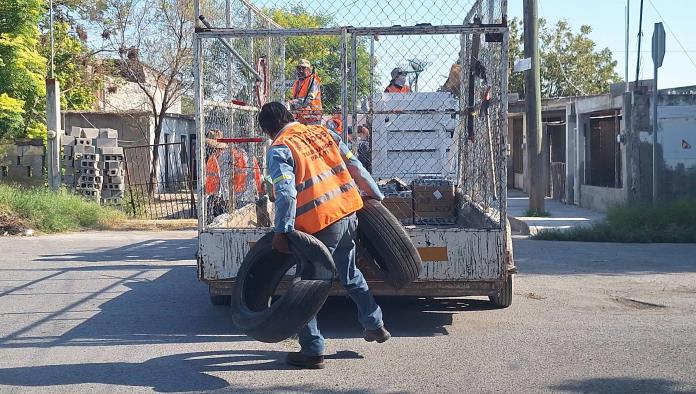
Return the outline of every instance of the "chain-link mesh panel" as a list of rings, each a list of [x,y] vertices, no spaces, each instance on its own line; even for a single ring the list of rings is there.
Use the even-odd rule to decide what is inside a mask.
[[[505,205],[505,160],[507,59],[505,17],[506,2],[501,0],[420,2],[416,3],[367,2],[343,3],[327,1],[307,1],[301,6],[289,6],[283,1],[257,1],[255,6],[244,0],[215,0],[200,7],[212,29],[202,40],[202,126],[208,137],[228,145],[207,144],[206,160],[218,157],[220,187],[208,197],[208,223],[253,203],[264,191],[254,183],[259,171],[264,172],[265,143],[234,143],[228,139],[262,137],[255,118],[261,105],[268,101],[288,102],[292,97],[295,67],[301,59],[309,59],[321,87],[322,115],[321,122],[340,131],[358,158],[379,182],[387,197],[385,203],[404,223],[422,225],[458,225],[479,228],[495,228],[503,226],[499,219]],[[462,211],[464,206],[475,207],[484,219],[462,223]],[[212,163],[206,174],[215,175],[215,167]],[[372,26],[359,28],[337,26]]]

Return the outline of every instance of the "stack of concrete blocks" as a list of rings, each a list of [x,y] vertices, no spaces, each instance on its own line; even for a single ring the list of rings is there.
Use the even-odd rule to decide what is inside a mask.
[[[78,193],[89,199],[95,200],[103,204],[116,205],[121,205],[125,186],[124,181],[123,148],[118,147],[118,135],[116,130],[110,129],[82,128],[73,127],[69,135],[63,136],[63,159],[65,171],[64,178],[64,183]]]

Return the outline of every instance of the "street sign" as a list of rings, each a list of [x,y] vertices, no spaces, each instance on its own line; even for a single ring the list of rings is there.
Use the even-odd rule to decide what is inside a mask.
[[[525,58],[523,59],[517,60],[514,65],[514,67],[513,71],[516,72],[521,72],[526,71],[531,69],[532,65],[531,58]]]
[[[662,66],[665,54],[665,31],[662,23],[655,23],[654,28],[654,32],[652,38],[652,58],[654,63],[658,68]]]

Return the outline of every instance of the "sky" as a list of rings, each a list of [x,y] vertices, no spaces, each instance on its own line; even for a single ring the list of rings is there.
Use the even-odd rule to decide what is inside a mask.
[[[413,25],[419,23],[446,24],[460,24],[463,16],[471,6],[474,0],[301,0],[254,0],[255,5],[275,7],[301,3],[311,11],[330,14],[339,25],[370,26]],[[658,79],[660,88],[696,85],[696,27],[691,17],[696,13],[696,0],[644,0],[643,35],[640,79],[651,79],[653,75],[651,55],[651,39],[654,22],[663,22],[666,30],[666,55]],[[598,49],[609,48],[617,62],[616,71],[623,78],[625,74],[625,7],[628,0],[539,0],[539,16],[552,23],[565,18],[576,33],[581,25],[588,24],[593,30],[590,36],[597,44]],[[388,83],[390,69],[407,64],[406,60],[414,58],[425,60],[431,64],[421,76],[421,91],[432,91],[444,83],[452,63],[456,61],[459,48],[458,35],[442,37],[382,37],[375,44],[375,54],[378,60],[377,77],[383,84]],[[638,22],[640,0],[630,0],[629,80],[634,80],[636,71]],[[522,0],[508,0],[508,14],[510,18],[522,16]]]
[[[653,65],[651,55],[651,39],[655,22],[663,22],[666,33],[666,52],[663,64],[658,73],[658,88],[663,88],[696,85],[696,26],[692,17],[696,12],[696,0],[644,0],[643,23],[643,37],[641,49],[642,56],[640,79],[653,79]],[[596,43],[599,48],[609,47],[617,61],[617,71],[623,79],[625,72],[625,12],[626,0],[539,0],[539,16],[553,22],[566,18],[576,32],[582,24],[589,24],[593,30],[590,36]],[[629,80],[635,80],[638,38],[638,31],[640,0],[630,0],[629,69]],[[522,0],[509,0],[508,16],[522,18]]]

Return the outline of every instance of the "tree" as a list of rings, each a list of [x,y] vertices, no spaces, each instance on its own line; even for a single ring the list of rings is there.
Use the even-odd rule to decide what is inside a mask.
[[[622,80],[615,70],[617,62],[613,59],[612,52],[607,48],[598,51],[595,43],[589,36],[593,30],[587,25],[581,26],[579,33],[573,33],[567,21],[561,20],[551,27],[546,26],[546,20],[540,19],[540,60],[542,97],[560,97],[599,94],[608,92],[611,84]],[[512,19],[510,26],[510,57],[511,65],[516,60],[522,57],[522,41],[519,33],[521,25],[520,20]],[[523,94],[522,79],[522,74],[513,74],[510,80],[509,91]]]
[[[191,66],[193,25],[193,0],[101,0],[84,8],[83,15],[102,32],[103,44],[101,50],[111,52],[117,56],[117,66],[122,74],[135,83],[147,98],[154,120],[154,144],[159,144],[165,115],[191,86]],[[159,158],[159,149],[152,149],[150,176],[151,184],[155,185],[157,177],[156,169]]]
[[[96,99],[95,93],[101,88],[103,80],[103,71],[87,45],[87,32],[70,13],[80,5],[68,2],[54,6],[54,24],[53,28],[54,42],[54,60],[55,78],[59,81],[61,90],[61,108],[71,110],[86,110],[92,108]],[[40,26],[42,33],[40,51],[44,58],[50,59],[51,53],[49,15],[46,11]]]
[[[302,36],[288,38],[286,45],[286,76],[291,80],[295,78],[295,67],[298,61],[303,58],[311,62],[322,82],[322,97],[324,112],[329,111],[341,105],[341,89],[340,38],[335,36]],[[312,14],[302,6],[298,5],[287,9],[279,8],[265,10],[266,14],[270,16],[274,21],[285,28],[311,28],[332,27],[336,25],[332,16],[320,13]],[[358,97],[363,97],[370,94],[370,59],[365,38],[359,38],[357,44],[357,71]],[[348,43],[349,58],[350,60],[350,43]]]
[[[24,136],[35,137],[45,134],[46,127],[43,123],[43,99],[45,95],[44,75],[45,71],[45,60],[37,50],[39,37],[38,22],[43,10],[42,0],[5,0],[0,3],[0,94],[2,98],[0,105],[0,136]],[[21,122],[17,121],[21,116]]]

